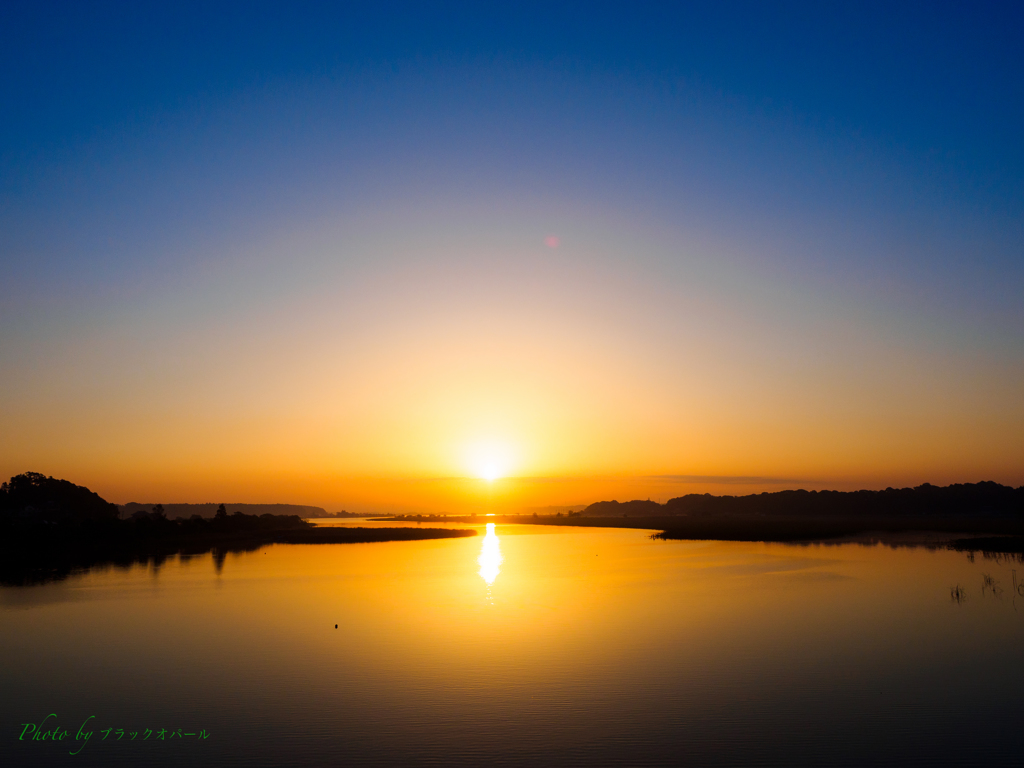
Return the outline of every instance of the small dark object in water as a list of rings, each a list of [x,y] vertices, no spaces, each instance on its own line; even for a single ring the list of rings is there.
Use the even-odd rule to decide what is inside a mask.
[[[338,624],[336,624],[335,626],[336,630],[338,628]]]

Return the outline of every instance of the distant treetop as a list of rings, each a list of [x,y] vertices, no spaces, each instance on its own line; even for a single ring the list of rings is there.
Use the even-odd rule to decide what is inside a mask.
[[[27,472],[16,476],[0,486],[0,515],[50,522],[76,522],[118,519],[119,514],[117,506],[105,500],[87,488],[35,472]]]

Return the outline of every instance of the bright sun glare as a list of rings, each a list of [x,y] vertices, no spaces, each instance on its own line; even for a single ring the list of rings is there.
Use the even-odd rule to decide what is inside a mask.
[[[506,476],[510,471],[512,463],[512,452],[507,445],[492,441],[474,443],[467,451],[467,464],[474,475],[486,481],[491,482]]]

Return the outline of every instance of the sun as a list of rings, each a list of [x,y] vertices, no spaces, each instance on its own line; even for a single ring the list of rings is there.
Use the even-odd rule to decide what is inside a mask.
[[[487,440],[477,442],[469,446],[466,451],[466,464],[473,475],[488,482],[492,482],[507,476],[512,467],[513,459],[513,452],[507,444],[500,441]]]

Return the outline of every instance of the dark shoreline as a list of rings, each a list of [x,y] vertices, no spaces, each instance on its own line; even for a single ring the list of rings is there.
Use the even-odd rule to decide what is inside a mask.
[[[624,528],[657,531],[652,537],[660,540],[737,541],[799,544],[819,543],[876,542],[949,548],[961,551],[980,551],[1011,554],[1024,552],[1024,520],[1007,517],[950,516],[854,516],[832,517],[716,515],[699,517],[657,516],[592,517],[582,516],[473,515],[469,516],[409,516],[372,519],[397,523],[498,524],[522,524],[573,527]]]
[[[988,481],[938,487],[926,483],[913,488],[888,488],[884,490],[834,491],[787,490],[737,496],[716,496],[709,494],[689,494],[660,503],[650,500],[593,502],[582,511],[556,516],[480,515],[467,517],[405,516],[386,519],[398,522],[492,522],[593,527],[618,527],[660,530],[657,538],[672,539],[789,542],[805,542],[857,537],[873,533],[902,535],[914,532],[947,534],[950,541],[985,535],[997,547],[1004,536],[1024,536],[1024,486],[1016,488]]]
[[[741,496],[685,495],[661,504],[650,500],[602,501],[566,515],[408,515],[373,519],[406,527],[379,528],[319,527],[295,515],[229,513],[222,503],[212,518],[195,515],[187,519],[169,519],[161,503],[121,520],[118,508],[84,487],[37,473],[25,473],[0,486],[0,585],[28,584],[62,578],[76,571],[103,564],[126,565],[213,552],[218,570],[227,552],[252,551],[268,544],[368,543],[475,536],[476,531],[414,526],[408,523],[478,524],[488,523],[644,529],[655,531],[653,538],[664,540],[707,540],[791,543],[892,543],[893,547],[917,545],[1014,556],[1024,556],[1024,487],[1014,488],[991,482],[852,492],[790,490]]]
[[[158,566],[174,556],[196,556],[213,552],[215,565],[219,571],[228,553],[252,552],[271,544],[350,544],[441,539],[475,536],[475,530],[408,528],[340,528],[296,527],[247,530],[205,531],[191,535],[177,531],[155,532],[110,529],[104,525],[104,531],[86,530],[22,531],[13,536],[7,530],[0,544],[0,586],[17,586],[39,584],[61,579],[94,567],[109,565],[125,568],[151,562]]]

